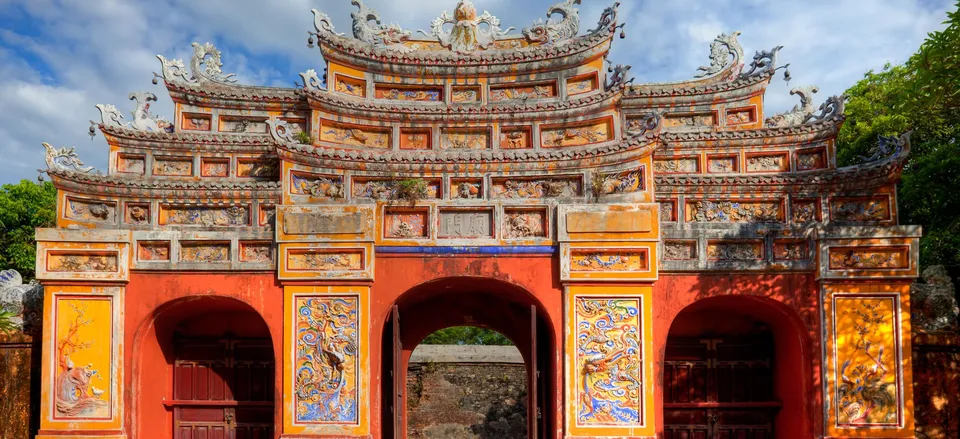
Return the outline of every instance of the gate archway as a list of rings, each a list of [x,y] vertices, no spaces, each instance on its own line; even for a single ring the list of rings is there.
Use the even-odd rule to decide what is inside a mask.
[[[384,327],[382,342],[382,416],[383,438],[404,438],[406,430],[406,372],[412,352],[427,336],[441,329],[453,326],[476,326],[494,330],[512,340],[523,357],[527,373],[528,438],[542,437],[554,427],[556,420],[551,418],[557,409],[557,401],[546,397],[554,392],[555,373],[552,359],[556,356],[556,341],[542,304],[531,294],[518,286],[494,279],[471,277],[451,277],[428,282],[419,285],[402,294],[396,301]]]

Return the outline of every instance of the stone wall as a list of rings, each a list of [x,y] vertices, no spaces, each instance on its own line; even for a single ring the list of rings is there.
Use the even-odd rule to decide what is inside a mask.
[[[923,281],[913,285],[911,289],[911,301],[913,333],[913,358],[916,435],[918,439],[952,439],[960,437],[960,329],[957,319],[959,312],[955,288],[951,278],[955,279],[960,269],[950,272],[939,266],[932,266],[923,271]]]
[[[472,346],[422,345],[415,350],[410,362],[407,378],[408,438],[451,439],[519,439],[527,437],[527,384],[526,369],[519,351],[513,346]]]
[[[42,317],[43,290],[36,282],[24,283],[20,274],[12,270],[2,270],[0,274],[0,310],[13,313],[14,330],[8,333],[0,332],[0,439],[28,439],[36,433],[39,423],[40,350]]]

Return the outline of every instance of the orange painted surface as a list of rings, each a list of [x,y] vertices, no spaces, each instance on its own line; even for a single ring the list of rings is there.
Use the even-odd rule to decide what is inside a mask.
[[[163,405],[162,401],[173,399],[173,365],[172,338],[175,329],[193,334],[216,336],[227,330],[237,336],[270,336],[276,358],[281,359],[283,311],[283,292],[273,273],[254,274],[248,273],[215,274],[205,273],[133,273],[125,292],[128,299],[124,317],[125,330],[124,339],[127,349],[124,353],[129,371],[125,376],[123,387],[127,431],[129,436],[141,439],[166,439],[171,437],[173,430],[173,413]],[[281,377],[278,372],[275,381],[275,425],[280,425]]]

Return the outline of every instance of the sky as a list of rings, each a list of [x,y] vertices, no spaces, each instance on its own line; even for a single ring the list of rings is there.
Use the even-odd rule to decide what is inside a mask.
[[[156,54],[188,60],[192,53],[191,42],[212,42],[222,51],[223,73],[236,73],[241,84],[292,87],[300,72],[313,68],[322,72],[323,62],[317,49],[306,48],[307,31],[313,30],[311,7],[329,14],[339,32],[350,33],[350,0],[0,0],[0,164],[0,185],[38,177],[38,169],[45,168],[42,141],[59,147],[74,146],[83,161],[105,171],[108,153],[102,134],[91,140],[88,134],[90,120],[100,120],[95,104],[114,103],[128,118],[134,104],[126,99],[130,92],[149,91],[161,98],[150,110],[172,120],[173,106],[163,85],[152,85],[153,72],[161,71]],[[615,40],[610,56],[612,63],[633,65],[631,72],[638,83],[690,79],[701,65],[707,65],[710,43],[719,33],[741,31],[740,41],[749,59],[755,51],[781,46],[779,64],[790,63],[791,83],[776,78],[766,94],[767,115],[788,110],[798,101],[789,95],[789,88],[811,84],[820,86],[815,102],[840,94],[871,70],[879,70],[887,63],[902,63],[917,49],[929,32],[942,29],[947,12],[955,7],[953,0],[621,0],[620,21],[626,23],[627,40]],[[379,12],[385,23],[397,23],[409,30],[428,29],[432,19],[456,7],[456,0],[368,0],[364,3]],[[528,28],[555,0],[473,0],[478,10],[487,10],[501,19],[502,27]],[[601,13],[614,0],[583,0],[581,7],[581,32],[594,28]]]

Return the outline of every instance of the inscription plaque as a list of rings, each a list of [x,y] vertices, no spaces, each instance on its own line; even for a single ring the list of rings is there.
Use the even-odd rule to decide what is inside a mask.
[[[443,238],[467,238],[492,237],[492,212],[488,211],[441,211],[439,215],[439,236]]]

